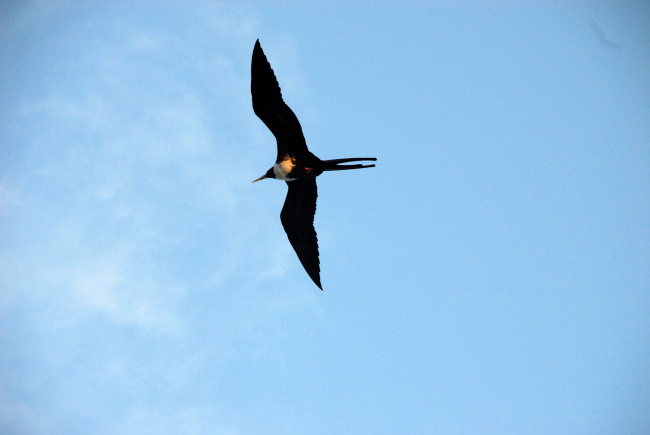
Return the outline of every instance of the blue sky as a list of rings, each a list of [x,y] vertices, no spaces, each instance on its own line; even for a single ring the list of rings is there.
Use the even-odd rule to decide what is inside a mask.
[[[650,9],[644,2],[532,2],[525,6],[511,2],[400,2],[358,3],[260,2],[27,2],[0,5],[0,432],[10,434],[398,434],[647,434],[650,424]],[[377,156],[375,169],[326,174],[320,178],[316,228],[319,234],[323,292],[315,287],[294,255],[278,219],[287,186],[274,181],[249,183],[270,168],[276,154],[273,136],[253,113],[250,100],[250,56],[258,37],[276,73],[285,99],[299,117],[310,149],[321,158]]]

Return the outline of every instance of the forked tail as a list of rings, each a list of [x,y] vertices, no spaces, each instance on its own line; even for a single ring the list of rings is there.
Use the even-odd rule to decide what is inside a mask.
[[[376,161],[376,158],[347,158],[343,159],[323,160],[322,162],[324,165],[324,171],[331,171],[342,170],[355,169],[375,167],[375,164],[366,165],[362,164],[344,165],[339,165],[342,163],[361,161]]]

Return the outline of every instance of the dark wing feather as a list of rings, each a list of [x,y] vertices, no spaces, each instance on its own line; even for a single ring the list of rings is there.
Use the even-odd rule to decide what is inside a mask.
[[[299,122],[295,114],[285,103],[282,98],[281,91],[273,71],[260,45],[259,40],[257,40],[253,51],[251,67],[251,89],[253,109],[256,114],[272,132],[276,138],[278,149],[277,161],[282,160],[287,154],[300,155],[308,152],[304,136]]]
[[[304,268],[313,281],[321,290],[319,258],[317,235],[313,223],[316,210],[317,191],[316,180],[312,177],[304,177],[296,180],[287,182],[288,192],[281,214],[281,221],[289,240]]]

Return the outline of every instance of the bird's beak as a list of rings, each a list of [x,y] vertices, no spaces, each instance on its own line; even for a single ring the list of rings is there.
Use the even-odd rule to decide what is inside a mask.
[[[263,179],[267,178],[266,174],[260,177],[255,180],[252,181],[252,183],[259,181]]]

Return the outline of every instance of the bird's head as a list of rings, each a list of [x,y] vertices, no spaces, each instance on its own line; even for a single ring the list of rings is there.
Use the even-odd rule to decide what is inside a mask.
[[[253,183],[267,178],[276,178],[275,172],[274,171],[272,166],[263,176],[262,176],[253,181]]]

